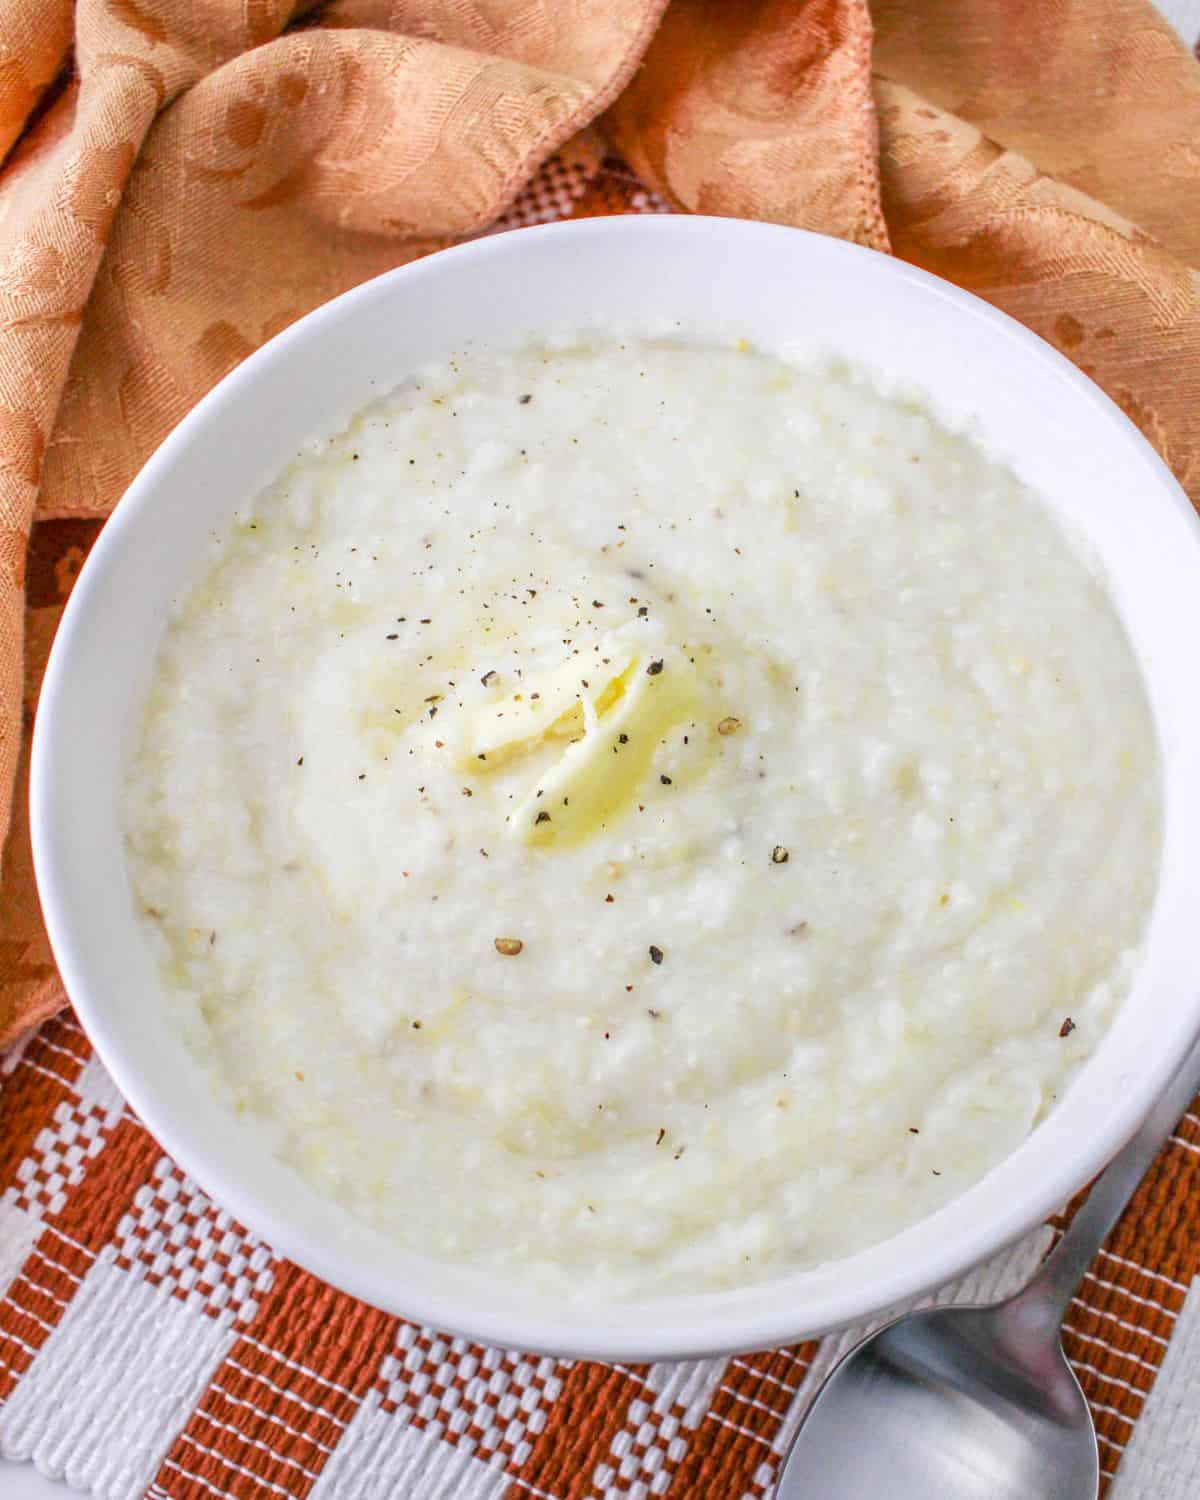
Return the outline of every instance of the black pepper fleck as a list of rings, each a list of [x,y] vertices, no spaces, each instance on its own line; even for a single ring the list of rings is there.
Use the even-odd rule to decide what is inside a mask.
[[[658,946],[651,944],[648,950],[651,961],[656,965],[661,965],[665,954]]]

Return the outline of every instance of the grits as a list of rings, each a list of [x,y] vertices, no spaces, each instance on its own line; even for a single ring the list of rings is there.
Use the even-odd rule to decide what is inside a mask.
[[[1160,835],[1158,747],[1137,666],[1110,599],[1036,498],[969,439],[841,366],[804,369],[743,349],[581,339],[430,368],[300,458],[223,531],[165,634],[128,781],[130,872],[179,1025],[229,1101],[319,1191],[414,1249],[577,1291],[627,1296],[730,1286],[853,1253],[932,1211],[1010,1153],[1054,1103],[1128,991],[1156,882]]]

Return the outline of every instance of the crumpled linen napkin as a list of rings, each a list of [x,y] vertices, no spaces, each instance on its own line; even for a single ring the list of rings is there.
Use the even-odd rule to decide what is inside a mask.
[[[0,0],[0,560],[0,837],[7,833],[0,891],[0,1045],[64,1002],[36,905],[25,805],[28,727],[49,641],[23,636],[25,553],[34,518],[105,516],[151,451],[197,399],[250,351],[308,310],[355,283],[488,226],[549,154],[563,150],[593,161],[612,149],[677,209],[795,223],[893,252],[989,298],[1059,346],[1126,409],[1200,503],[1200,144],[1200,67],[1145,0],[671,0],[332,0]]]

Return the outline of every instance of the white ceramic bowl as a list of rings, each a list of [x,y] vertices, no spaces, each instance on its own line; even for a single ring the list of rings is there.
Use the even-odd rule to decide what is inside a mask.
[[[1200,881],[1200,698],[1195,691],[1195,641],[1200,638],[1200,526],[1171,474],[1120,411],[1051,347],[980,301],[885,256],[800,231],[737,221],[677,216],[586,220],[479,239],[379,278],[315,311],[244,362],[179,425],[135,480],[93,550],[64,615],[43,690],[33,750],[32,831],[43,910],[66,988],[101,1057],[148,1128],[213,1197],[279,1250],[330,1282],[382,1308],[483,1340],[574,1356],[647,1360],[773,1345],[867,1317],[950,1278],[1031,1228],[1084,1184],[1135,1127],[1200,1026],[1195,950],[1195,893]],[[171,600],[187,585],[204,539],[229,511],[274,476],[311,434],[337,430],[356,409],[395,386],[415,364],[462,348],[605,319],[646,326],[666,317],[775,348],[786,342],[820,346],[921,387],[951,424],[974,423],[983,441],[1040,492],[1105,570],[1146,677],[1164,753],[1166,829],[1162,877],[1141,977],[1104,1043],[1060,1104],[1015,1154],[944,1210],[856,1257],[745,1289],[610,1306],[521,1294],[494,1278],[403,1251],[321,1199],[217,1108],[170,1024],[157,976],[135,921],[119,821],[119,797],[132,725]]]

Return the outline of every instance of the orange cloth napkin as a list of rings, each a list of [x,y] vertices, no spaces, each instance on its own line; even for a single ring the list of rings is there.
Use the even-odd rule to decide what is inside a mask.
[[[355,283],[489,225],[552,152],[598,161],[608,142],[647,184],[683,210],[776,220],[854,239],[925,266],[997,303],[1059,346],[1123,405],[1200,502],[1200,224],[1200,68],[1145,0],[672,0],[337,0],[325,5],[263,0],[0,0],[0,360],[0,833],[7,832],[0,896],[0,1044],[63,1003],[33,892],[26,807],[28,724],[49,640],[44,624],[24,641],[25,550],[34,518],[104,516],[148,455],[195,401],[246,354],[309,309]]]

